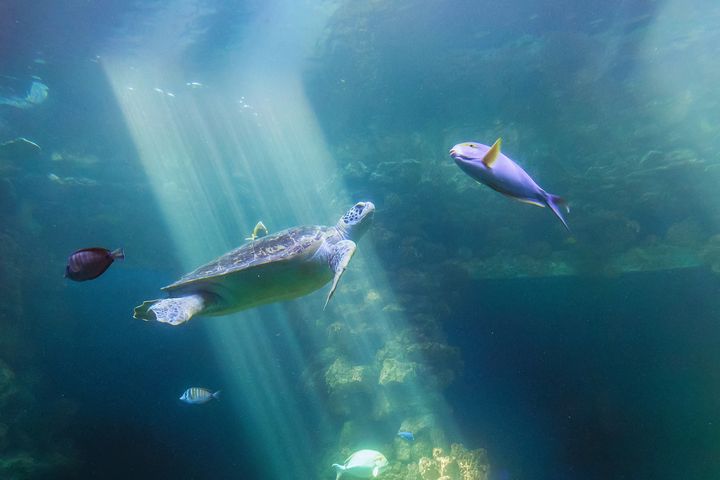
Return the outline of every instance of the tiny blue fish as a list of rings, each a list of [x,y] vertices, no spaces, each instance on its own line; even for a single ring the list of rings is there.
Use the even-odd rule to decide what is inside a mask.
[[[412,432],[404,431],[400,431],[397,435],[407,441],[414,441],[414,436]]]
[[[214,392],[214,393],[207,389],[199,387],[190,387],[178,398],[182,401],[186,403],[195,405],[199,404],[203,404],[213,399],[219,399],[221,391]]]

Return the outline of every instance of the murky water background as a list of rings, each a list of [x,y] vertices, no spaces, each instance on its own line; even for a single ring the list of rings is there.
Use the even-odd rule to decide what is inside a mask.
[[[195,1],[159,2],[8,2],[0,6],[0,97],[13,100],[0,105],[0,144],[23,136],[40,146],[40,151],[0,149],[0,323],[0,470],[2,478],[333,478],[331,466],[362,447],[381,450],[392,465],[380,478],[433,479],[432,461],[471,462],[476,476],[451,478],[532,479],[717,478],[720,335],[715,324],[720,254],[720,211],[715,204],[720,140],[717,52],[720,10],[710,1],[602,2],[361,2],[267,2]],[[362,241],[330,307],[322,313],[325,290],[291,302],[219,318],[200,318],[178,328],[132,320],[132,308],[184,273],[242,243],[259,219],[273,232],[298,224],[333,224],[356,200],[376,203],[375,225]],[[547,189],[570,200],[570,236],[548,211],[512,202],[466,177],[446,154],[453,144],[471,140],[489,144],[502,136],[503,149]],[[80,247],[123,247],[128,258],[95,281],[76,284],[61,278],[67,255]],[[195,384],[224,390],[223,400],[196,408],[176,401],[184,389]],[[394,437],[401,426],[416,430],[413,445]],[[35,81],[47,86],[47,98],[29,89]]]

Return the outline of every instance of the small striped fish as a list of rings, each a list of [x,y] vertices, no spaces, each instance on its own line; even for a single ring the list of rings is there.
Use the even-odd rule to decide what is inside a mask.
[[[220,395],[220,390],[213,393],[209,390],[204,388],[198,387],[191,387],[186,390],[179,399],[186,403],[195,405],[199,404],[203,404],[213,399],[218,399]]]

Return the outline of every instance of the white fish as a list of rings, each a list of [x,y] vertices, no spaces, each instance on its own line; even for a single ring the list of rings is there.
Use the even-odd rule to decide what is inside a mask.
[[[221,392],[219,391],[214,392],[214,393],[207,389],[199,387],[190,387],[179,397],[179,401],[180,400],[186,403],[195,405],[199,404],[203,404],[213,399],[218,399]]]
[[[64,183],[62,179],[57,175],[53,173],[49,173],[47,176],[47,177],[51,182],[59,184],[63,184]]]
[[[360,450],[349,456],[343,465],[335,464],[333,466],[337,472],[336,480],[338,480],[345,475],[349,477],[358,478],[367,478],[365,479],[375,478],[380,474],[382,469],[388,465],[388,460],[382,453],[372,450]]]

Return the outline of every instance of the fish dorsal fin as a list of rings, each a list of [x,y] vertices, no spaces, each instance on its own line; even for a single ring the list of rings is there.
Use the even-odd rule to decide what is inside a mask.
[[[492,168],[500,153],[501,145],[501,138],[498,138],[483,158],[482,161],[487,168]]]

